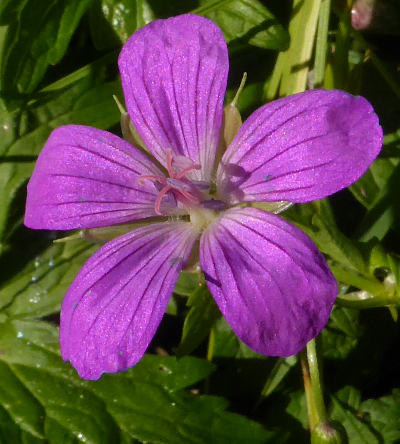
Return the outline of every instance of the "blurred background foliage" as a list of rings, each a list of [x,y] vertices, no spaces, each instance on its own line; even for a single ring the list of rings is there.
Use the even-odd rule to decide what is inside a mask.
[[[189,12],[206,16],[220,25],[228,43],[231,67],[226,101],[232,100],[244,72],[249,76],[237,106],[245,117],[264,102],[313,87],[338,88],[366,96],[378,112],[386,136],[381,156],[355,185],[331,198],[291,208],[283,214],[307,233],[326,256],[341,290],[328,325],[318,339],[318,351],[323,360],[325,399],[329,417],[343,425],[349,444],[400,443],[400,376],[398,308],[400,304],[400,123],[400,3],[396,0],[286,0],[14,0],[0,0],[0,444],[72,443],[123,444],[139,442],[162,443],[309,443],[307,409],[298,357],[280,359],[263,357],[251,351],[237,339],[219,313],[208,292],[195,275],[182,274],[160,328],[145,358],[134,368],[122,374],[106,375],[96,382],[83,381],[61,360],[58,345],[58,314],[63,295],[80,267],[99,245],[80,240],[53,244],[63,233],[32,231],[23,226],[25,191],[35,160],[52,129],[64,124],[85,124],[119,133],[120,114],[112,96],[123,100],[116,63],[120,47],[134,31],[152,20]]]

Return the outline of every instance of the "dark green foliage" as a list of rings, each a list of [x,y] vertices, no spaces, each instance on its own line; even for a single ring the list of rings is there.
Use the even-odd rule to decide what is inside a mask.
[[[400,301],[400,128],[399,55],[388,49],[399,46],[397,35],[384,35],[382,23],[361,35],[351,30],[349,10],[343,9],[346,2],[333,2],[326,43],[312,50],[306,66],[294,66],[301,49],[310,39],[299,22],[293,30],[288,27],[291,2],[251,0],[1,0],[0,5],[0,444],[76,443],[127,444],[142,442],[174,444],[309,443],[307,407],[298,357],[272,358],[259,355],[240,342],[222,317],[200,274],[182,273],[160,330],[147,354],[137,366],[121,374],[103,376],[99,381],[82,381],[71,366],[60,358],[58,342],[58,313],[63,296],[82,265],[99,246],[80,239],[56,244],[52,240],[70,233],[31,231],[23,226],[26,185],[33,170],[35,161],[52,129],[64,124],[84,124],[119,133],[120,114],[112,96],[123,98],[116,64],[119,50],[132,33],[152,20],[190,12],[207,16],[221,27],[229,46],[231,67],[226,101],[232,101],[244,70],[250,74],[237,106],[245,117],[279,92],[289,90],[300,81],[312,81],[314,58],[323,51],[328,57],[323,85],[328,89],[338,85],[353,93],[365,95],[377,109],[386,135],[381,156],[357,183],[330,199],[293,207],[282,215],[305,231],[325,255],[339,284],[339,296],[327,326],[318,341],[319,356],[323,359],[324,393],[329,419],[344,426],[349,444],[395,444],[400,442],[400,396],[399,325],[395,320]],[[276,64],[278,54],[290,47],[289,29],[297,38],[298,53]],[[394,10],[393,17],[398,17],[400,9],[394,0],[386,5]],[[298,77],[306,67],[309,76]],[[302,2],[312,9],[310,0]]]

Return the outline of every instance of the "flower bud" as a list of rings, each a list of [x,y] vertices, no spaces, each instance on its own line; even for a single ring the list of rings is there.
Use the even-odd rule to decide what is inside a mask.
[[[317,425],[313,431],[311,435],[311,444],[343,444],[347,443],[346,433],[343,427],[340,423],[334,422],[325,422]]]

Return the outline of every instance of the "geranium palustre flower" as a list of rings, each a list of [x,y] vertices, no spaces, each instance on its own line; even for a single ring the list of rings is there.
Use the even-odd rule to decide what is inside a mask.
[[[364,98],[337,91],[314,90],[275,101],[256,110],[243,124],[221,158],[217,153],[223,117],[223,103],[228,71],[227,47],[220,29],[209,20],[192,14],[154,21],[131,36],[120,53],[119,64],[126,104],[130,119],[154,161],[130,143],[108,132],[84,126],[63,126],[53,131],[39,157],[28,187],[25,224],[34,229],[66,230],[113,226],[140,220],[149,222],[107,243],[88,260],[69,289],[62,304],[60,333],[62,357],[69,360],[83,378],[96,379],[104,372],[118,372],[132,366],[140,360],[160,323],[180,272],[186,263],[194,246],[199,252],[200,265],[211,293],[227,321],[240,339],[255,351],[265,355],[288,356],[296,353],[325,326],[337,293],[337,285],[321,253],[303,232],[277,215],[243,204],[255,202],[283,202],[301,203],[325,197],[353,183],[364,173],[381,150],[382,132],[371,106]]]

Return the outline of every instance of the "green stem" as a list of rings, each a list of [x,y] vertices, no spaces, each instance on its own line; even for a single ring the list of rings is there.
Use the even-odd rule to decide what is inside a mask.
[[[313,389],[309,369],[306,352],[303,350],[299,355],[304,384],[305,394],[307,409],[310,432],[314,430],[318,423],[318,415],[316,409],[314,398]]]
[[[212,362],[213,358],[215,342],[215,327],[212,327],[210,331],[209,336],[207,352],[207,360],[210,362]]]
[[[369,293],[374,295],[379,298],[385,295],[386,291],[384,285],[376,279],[367,278],[358,274],[357,275],[355,271],[351,271],[336,265],[330,263],[330,268],[336,279],[342,283],[356,287]]]
[[[211,329],[209,335],[207,350],[207,355],[206,357],[207,361],[212,362],[214,353],[215,339],[215,324]],[[209,376],[205,379],[204,386],[204,391],[206,394],[209,393],[210,389],[210,376]]]
[[[330,0],[322,0],[319,13],[315,55],[314,70],[314,87],[321,87],[324,80],[326,61],[328,41],[329,15],[330,17]]]
[[[316,347],[316,340],[312,339],[307,345],[306,349],[307,351],[307,355],[308,365],[310,376],[313,393],[313,397],[316,413],[317,413],[318,423],[324,423],[327,419],[327,415],[324,401],[321,381],[318,362]]]

